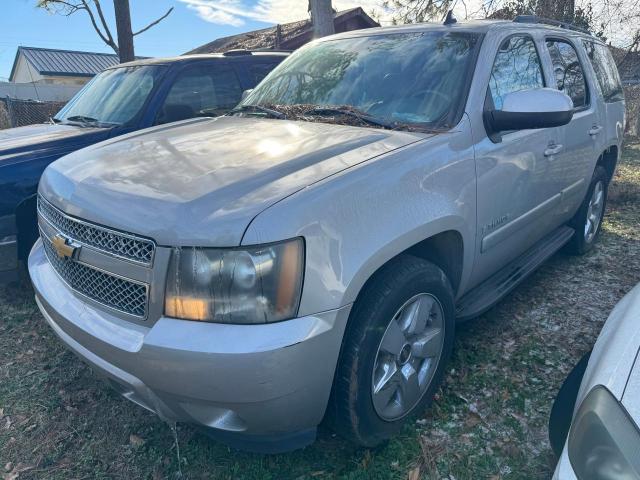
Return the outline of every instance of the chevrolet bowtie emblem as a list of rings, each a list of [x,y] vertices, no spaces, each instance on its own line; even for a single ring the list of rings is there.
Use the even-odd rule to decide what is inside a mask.
[[[72,243],[69,239],[66,238],[62,235],[58,234],[53,237],[52,242],[54,248],[59,258],[67,259],[71,259],[76,257],[80,249],[80,246]]]

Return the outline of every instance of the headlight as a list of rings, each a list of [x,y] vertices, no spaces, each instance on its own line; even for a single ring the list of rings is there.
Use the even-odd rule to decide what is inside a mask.
[[[624,408],[604,386],[596,386],[586,397],[580,407],[573,422],[568,439],[568,454],[573,468],[579,480],[640,480],[640,433],[637,427]]]
[[[300,237],[286,242],[234,249],[194,248],[178,248],[173,250],[167,276],[165,300],[165,315],[176,318],[223,323],[252,324],[273,322],[293,318],[297,313],[301,294],[304,258],[304,243]]]

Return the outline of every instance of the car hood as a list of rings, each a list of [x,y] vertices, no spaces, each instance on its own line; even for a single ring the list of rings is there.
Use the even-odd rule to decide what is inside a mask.
[[[640,426],[640,332],[637,326],[637,322],[640,317],[640,283],[626,296],[630,298],[625,308],[624,314],[627,322],[635,327],[636,333],[633,337],[635,341],[635,357],[633,354],[633,346],[630,352],[631,356],[634,360],[633,366],[625,386],[622,398],[622,403],[637,425]]]
[[[640,283],[624,296],[613,309],[605,323],[594,346],[589,362],[582,381],[576,404],[576,410],[588,393],[597,385],[603,385],[619,400],[623,403],[638,424],[640,424],[640,364],[637,358],[640,347],[640,330],[637,324],[638,317],[640,313]]]
[[[108,129],[55,124],[39,124],[0,130],[0,166],[22,156],[26,153],[37,151],[51,151],[73,147],[79,144],[96,141],[95,136],[107,138]]]
[[[425,138],[422,134],[318,123],[242,117],[222,117],[215,119],[187,121],[177,125],[160,127],[122,137],[68,155],[47,168],[40,183],[40,193],[71,215],[126,231],[152,237],[161,245],[182,246],[234,246],[240,244],[244,231],[255,216],[282,198],[351,166]]]

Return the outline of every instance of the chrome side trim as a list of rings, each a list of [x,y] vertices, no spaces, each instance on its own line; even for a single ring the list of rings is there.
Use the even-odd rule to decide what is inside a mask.
[[[481,252],[484,253],[511,236],[517,231],[523,228],[527,224],[534,221],[543,215],[553,210],[561,201],[561,192],[548,199],[522,215],[484,237],[481,243]]]
[[[572,184],[561,191],[561,195],[563,200],[567,197],[571,195],[576,193],[585,182],[585,178],[581,178],[581,179]]]

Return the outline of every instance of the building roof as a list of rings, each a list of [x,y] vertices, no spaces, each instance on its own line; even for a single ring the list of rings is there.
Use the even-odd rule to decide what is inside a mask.
[[[20,55],[22,54],[34,69],[41,75],[58,76],[91,77],[95,75],[106,68],[113,66],[119,63],[119,59],[117,55],[113,54],[40,48],[19,46],[16,55],[13,66],[11,71],[10,80],[13,79]]]
[[[277,30],[278,26],[262,29],[220,38],[187,52],[189,54],[214,53],[223,52],[233,49],[243,49],[250,50],[276,48],[293,50],[310,41],[313,35],[313,28],[310,19],[279,25],[281,34],[279,45],[276,45]],[[334,16],[334,24],[336,33],[365,28],[378,27],[378,23],[368,15],[359,7],[337,12]]]
[[[615,47],[610,47],[618,68],[622,82],[627,85],[636,84],[640,84],[640,52],[634,51],[628,51],[628,50]]]

